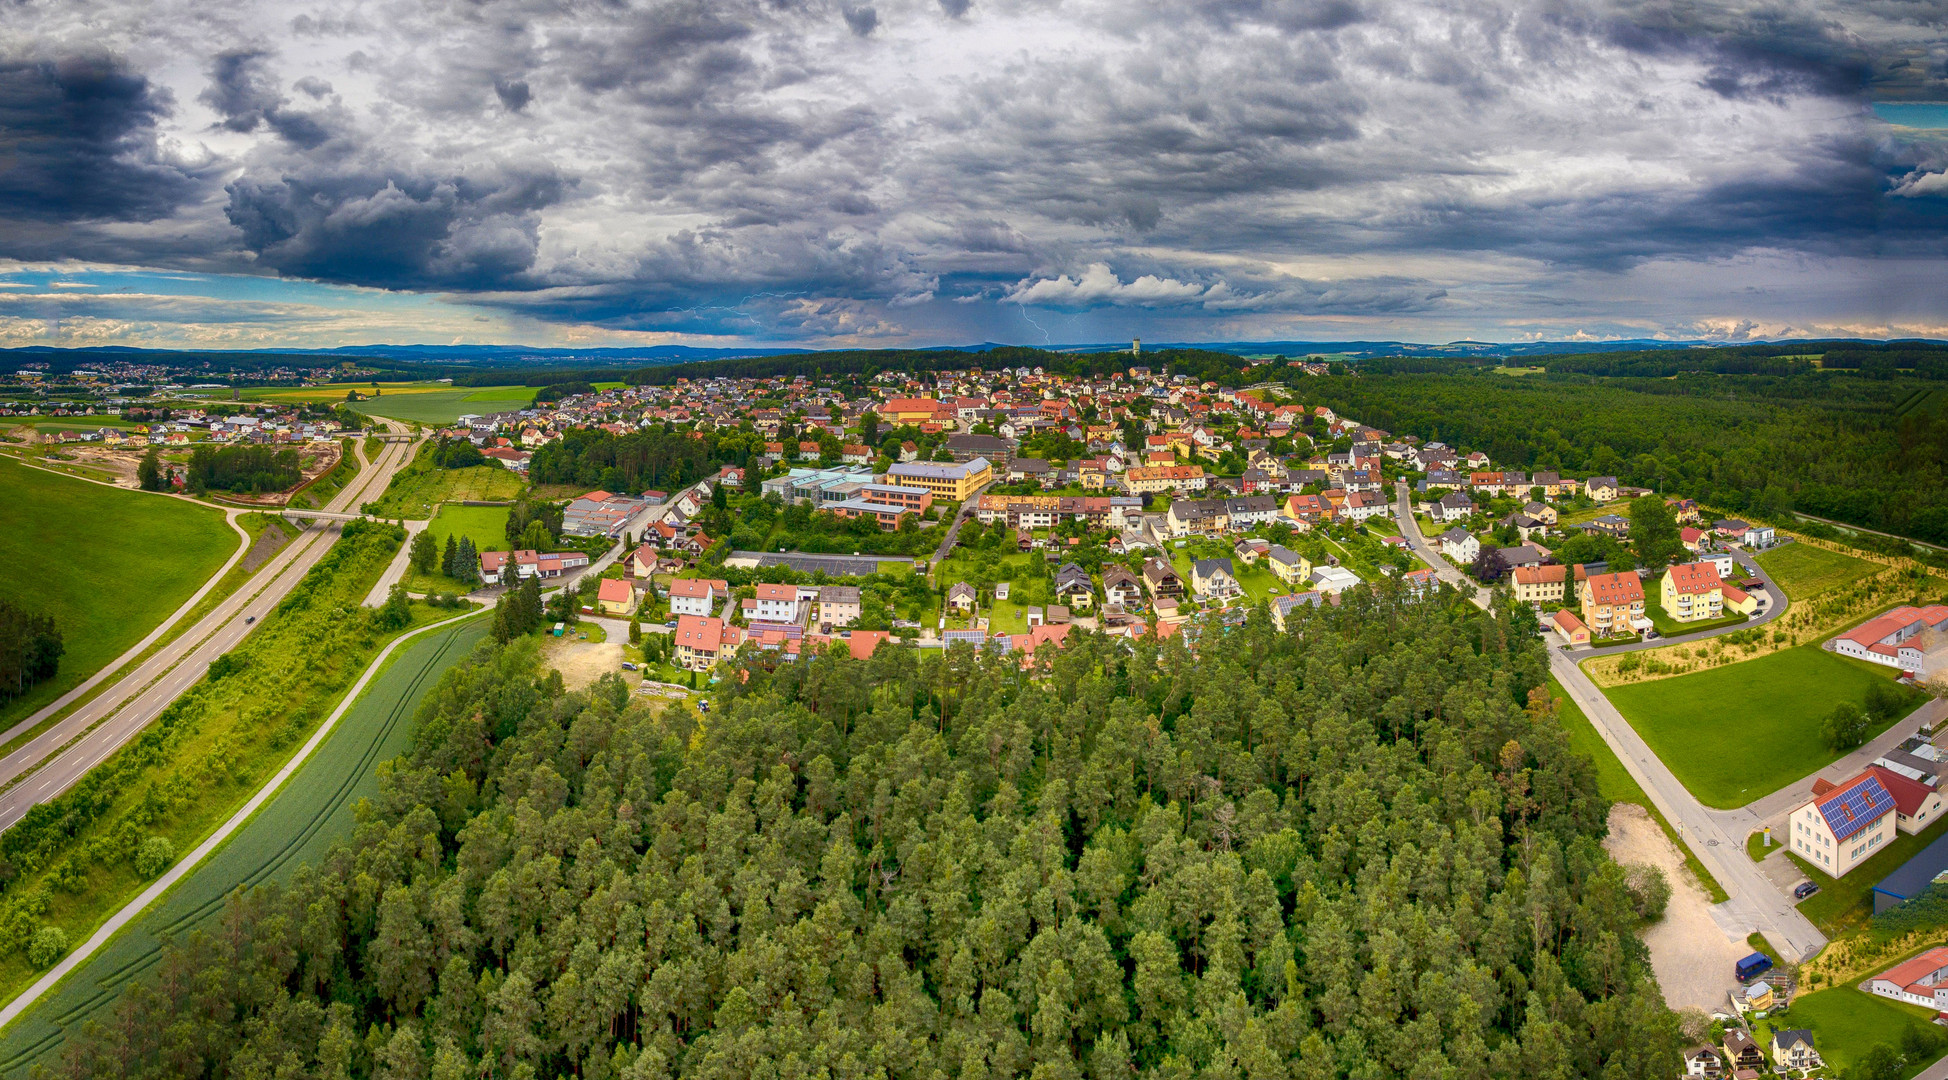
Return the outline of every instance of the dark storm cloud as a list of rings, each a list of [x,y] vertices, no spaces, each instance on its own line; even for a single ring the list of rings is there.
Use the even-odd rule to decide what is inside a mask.
[[[259,264],[289,275],[334,282],[394,288],[474,290],[517,286],[534,261],[541,210],[561,201],[567,184],[551,168],[539,168],[446,175],[361,172],[286,175],[271,181],[248,175],[230,184],[226,214]]]
[[[494,85],[495,93],[504,107],[512,112],[521,112],[533,97],[530,87],[526,80],[501,78],[496,80]]]
[[[311,150],[327,140],[332,134],[321,113],[288,109],[289,101],[278,91],[268,52],[252,50],[230,50],[218,54],[210,69],[210,83],[199,99],[222,115],[218,126],[235,133],[250,133],[263,124],[299,148]]]
[[[0,220],[60,223],[91,220],[145,221],[168,215],[196,194],[196,180],[186,170],[167,161],[158,146],[156,124],[170,113],[170,97],[114,56],[74,55],[65,57],[0,59]]]
[[[1552,274],[1611,274],[1657,260],[1722,260],[1757,251],[1859,258],[1943,250],[1948,165],[1937,150],[1886,136],[1863,106],[1888,86],[1908,96],[1939,84],[1946,58],[1937,0],[1414,0],[870,0],[638,0],[632,4],[438,0],[346,17],[245,13],[182,65],[205,76],[174,90],[210,107],[173,120],[178,145],[206,140],[229,197],[194,203],[189,179],[159,205],[192,207],[166,225],[181,258],[358,285],[478,293],[482,303],[559,322],[705,333],[884,335],[919,318],[966,326],[1047,306],[1065,318],[1095,309],[1165,319],[1414,314],[1450,309],[1472,280],[1505,273],[1545,291]],[[167,98],[134,84],[121,135],[72,147],[81,160],[153,165]],[[72,230],[74,249],[149,257],[147,249],[111,231]],[[79,28],[125,13],[133,40],[141,28],[126,0],[75,0]],[[1347,261],[1334,271],[1301,268],[1311,259]]]
[[[858,7],[846,6],[842,8],[843,19],[853,34],[862,38],[870,36],[878,24],[878,13],[873,6],[862,6]]]

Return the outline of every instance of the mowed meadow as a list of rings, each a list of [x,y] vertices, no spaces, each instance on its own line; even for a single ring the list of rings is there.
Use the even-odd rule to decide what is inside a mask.
[[[0,594],[55,617],[66,648],[57,676],[0,707],[0,730],[60,696],[132,646],[197,591],[237,548],[241,540],[218,510],[162,495],[124,490],[43,471],[0,456],[0,507],[5,507],[6,525],[0,532]]]

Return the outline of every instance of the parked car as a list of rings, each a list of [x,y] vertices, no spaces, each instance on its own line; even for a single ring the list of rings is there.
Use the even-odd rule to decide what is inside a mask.
[[[1736,963],[1735,976],[1741,982],[1747,982],[1768,970],[1773,966],[1772,960],[1762,952],[1754,952]]]
[[[631,671],[637,670],[637,666],[634,662],[624,661],[621,666],[624,670]]]
[[[1815,882],[1808,880],[1796,886],[1792,894],[1796,900],[1803,900],[1819,892],[1821,887]]]

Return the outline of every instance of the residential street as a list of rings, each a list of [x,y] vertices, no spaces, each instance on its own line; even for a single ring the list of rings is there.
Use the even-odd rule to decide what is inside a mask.
[[[1751,829],[1739,827],[1741,811],[1712,811],[1697,801],[1580,669],[1575,658],[1552,645],[1549,649],[1551,670],[1626,768],[1732,899],[1713,907],[1713,914],[1726,933],[1741,937],[1756,929],[1783,954],[1800,960],[1811,956],[1826,944],[1827,938],[1803,916],[1745,853],[1744,839]],[[1406,484],[1396,484],[1398,523],[1416,554],[1450,584],[1473,591],[1476,602],[1486,607],[1488,590],[1479,587],[1446,562],[1426,542],[1413,515]],[[1803,785],[1793,785],[1773,796],[1790,800]],[[1716,632],[1726,633],[1739,627],[1727,627]]]
[[[205,675],[209,663],[241,642],[259,619],[269,614],[330,548],[341,527],[334,523],[310,524],[243,587],[228,597],[198,623],[101,694],[0,760],[0,831],[13,825],[35,805],[58,796],[89,770],[145,728],[161,711]],[[325,508],[336,511],[351,509],[378,496],[416,450],[416,443],[388,443],[373,466],[363,469]]]

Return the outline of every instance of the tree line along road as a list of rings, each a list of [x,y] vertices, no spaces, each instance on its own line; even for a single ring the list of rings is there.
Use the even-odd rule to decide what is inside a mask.
[[[1803,961],[1823,948],[1828,940],[1745,855],[1743,837],[1729,838],[1720,819],[1693,796],[1655,754],[1568,654],[1552,646],[1549,651],[1551,672],[1588,717],[1629,774],[1635,779],[1666,819],[1678,827],[1683,840],[1732,897],[1713,911],[1721,927],[1761,932],[1783,956]],[[1462,575],[1430,548],[1412,512],[1408,488],[1402,483],[1396,485],[1396,516],[1411,548],[1441,579],[1468,592],[1476,603],[1487,608],[1491,594]],[[1743,628],[1740,624],[1684,638],[1713,636]]]
[[[209,662],[237,646],[258,619],[270,613],[324,555],[339,534],[337,523],[307,526],[248,582],[192,627],[102,693],[0,758],[0,831],[19,821],[34,806],[56,797],[149,724],[158,714],[206,673]],[[388,443],[373,466],[361,470],[328,504],[327,510],[353,509],[380,493],[415,451],[416,443]]]

